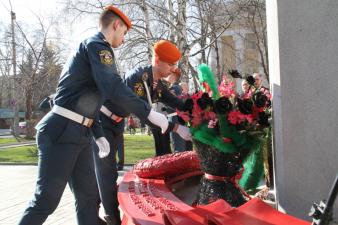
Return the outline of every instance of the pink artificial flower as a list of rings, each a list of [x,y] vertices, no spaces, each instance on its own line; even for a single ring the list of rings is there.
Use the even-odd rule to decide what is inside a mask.
[[[250,99],[251,98],[253,94],[253,90],[251,89],[249,89],[248,92],[244,93],[241,97],[244,99]]]
[[[235,83],[231,81],[225,76],[223,76],[221,84],[220,83],[218,90],[219,88],[220,95],[228,98],[235,95],[236,94],[235,89]]]
[[[212,129],[216,127],[217,121],[218,121],[216,117],[214,120],[210,120],[208,124],[208,128],[212,128]]]
[[[267,95],[266,96],[270,101],[272,98],[272,96],[269,90],[270,89],[264,88],[260,88],[260,91],[265,94],[263,95]]]

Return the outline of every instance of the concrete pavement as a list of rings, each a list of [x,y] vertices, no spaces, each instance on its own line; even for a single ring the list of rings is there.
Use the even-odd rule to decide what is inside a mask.
[[[2,137],[6,138],[4,137],[8,138],[6,137],[11,136],[11,133],[10,129],[0,129],[0,139]]]
[[[33,195],[34,191],[37,173],[37,166],[1,165],[0,170],[0,225],[15,225],[21,217],[23,212]],[[44,224],[47,225],[77,225],[75,213],[74,199],[72,194],[67,184],[67,186],[59,205],[55,212],[50,216]],[[125,172],[119,172],[119,182]],[[100,215],[103,216],[102,206],[100,210]],[[125,167],[125,171],[131,169],[130,165],[129,167]]]

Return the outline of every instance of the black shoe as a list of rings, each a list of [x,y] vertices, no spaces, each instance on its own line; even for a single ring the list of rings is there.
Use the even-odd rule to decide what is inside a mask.
[[[102,220],[104,219],[99,218],[99,225],[107,225],[106,221]]]
[[[106,224],[109,225],[121,225],[121,221],[120,218],[118,218],[110,216],[106,216],[104,217],[106,221]]]

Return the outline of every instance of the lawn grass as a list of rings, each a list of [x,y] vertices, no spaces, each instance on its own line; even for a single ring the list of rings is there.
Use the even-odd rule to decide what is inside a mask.
[[[21,138],[15,139],[17,138],[0,138],[0,145],[10,144],[23,142],[27,141],[31,141],[35,139],[31,139],[31,140],[20,137]]]
[[[33,146],[27,146],[15,147],[0,151],[0,162],[3,163],[37,163],[37,149],[35,145],[31,145]]]
[[[144,135],[125,135],[125,164],[133,164],[138,161],[146,158],[153,157],[155,154],[154,145],[152,136]],[[37,163],[37,150],[35,145],[30,146],[25,146],[17,147],[1,150],[0,151],[0,163]]]
[[[145,135],[125,135],[125,163],[128,164],[133,164],[138,161],[144,159],[155,156],[155,152],[154,145],[153,136]]]
[[[9,144],[19,142],[14,138],[0,138],[0,144]]]

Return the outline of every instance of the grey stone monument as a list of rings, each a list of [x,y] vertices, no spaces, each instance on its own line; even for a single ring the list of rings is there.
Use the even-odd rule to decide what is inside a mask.
[[[338,170],[338,0],[266,0],[267,8],[267,23],[270,75],[270,82],[273,95],[274,125],[274,151],[276,190],[279,209],[300,218],[311,220],[307,215],[313,202],[326,199]],[[334,213],[338,215],[338,204],[336,199]]]

